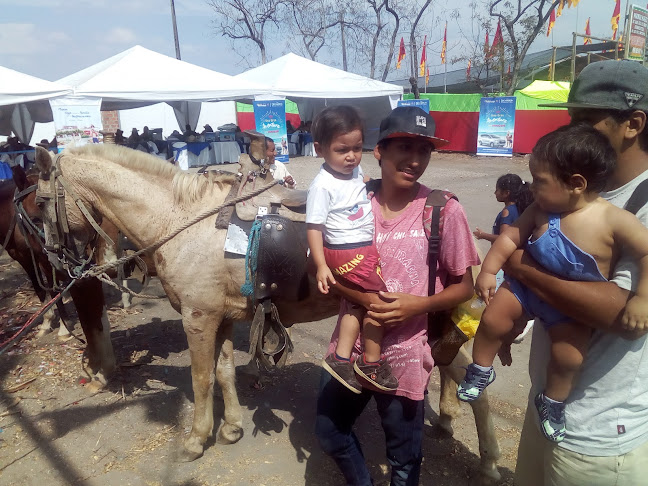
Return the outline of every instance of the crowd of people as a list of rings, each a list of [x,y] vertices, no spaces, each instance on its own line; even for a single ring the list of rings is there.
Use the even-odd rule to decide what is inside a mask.
[[[511,365],[510,345],[534,320],[529,369],[532,382],[517,457],[515,480],[516,486],[645,485],[648,469],[648,183],[648,69],[631,61],[599,61],[585,68],[573,84],[567,102],[558,105],[569,109],[571,123],[540,138],[530,157],[531,185],[512,173],[497,180],[495,196],[503,206],[490,232],[470,229],[464,207],[451,197],[441,211],[440,249],[435,273],[428,266],[428,238],[424,225],[427,197],[432,190],[418,182],[428,166],[432,152],[448,142],[435,136],[435,119],[416,107],[397,107],[382,121],[373,155],[381,168],[381,181],[369,191],[360,166],[365,131],[358,112],[350,106],[329,107],[296,129],[287,122],[288,136],[309,132],[323,165],[309,188],[306,216],[308,241],[320,292],[341,295],[339,316],[322,363],[322,373],[316,407],[315,433],[323,451],[334,460],[348,485],[370,486],[373,482],[353,426],[373,398],[385,437],[392,486],[418,485],[423,455],[424,400],[434,363],[428,338],[428,314],[452,309],[477,293],[487,305],[474,341],[473,360],[456,392],[461,401],[475,401],[497,376],[493,365],[498,354],[503,365]],[[145,127],[141,135],[134,127],[128,137],[118,129],[114,142],[148,152],[161,140],[161,131]],[[297,186],[285,165],[275,159],[279,148],[266,136],[264,165],[288,188]],[[472,236],[492,242],[474,286],[471,267],[481,264]],[[200,135],[187,124],[184,133],[174,132],[168,140],[192,142],[214,131],[208,124]],[[0,146],[0,154],[29,149],[14,138]]]

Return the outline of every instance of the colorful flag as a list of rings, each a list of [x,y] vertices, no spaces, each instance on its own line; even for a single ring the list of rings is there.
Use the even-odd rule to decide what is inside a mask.
[[[563,7],[564,9],[565,0],[560,0],[560,2],[557,8],[556,14],[556,18],[560,17],[562,15]]]
[[[616,0],[615,7],[612,16],[611,20],[612,30],[613,31],[612,36],[612,40],[616,39],[616,36],[619,25],[620,15],[620,0]]]
[[[494,37],[493,42],[491,47],[494,49],[497,45],[502,44],[503,44],[503,39],[500,22],[498,20],[498,24],[496,32]]]
[[[427,67],[426,70],[425,80],[425,84],[426,88],[427,88],[429,81],[429,67]]]
[[[567,0],[568,9],[569,7],[570,9],[573,5],[573,0]]]
[[[425,75],[426,55],[426,41],[427,37],[425,34],[420,64],[419,76],[423,76]]]
[[[469,80],[470,80],[471,66],[471,61],[469,58],[466,71],[466,79]]]
[[[580,0],[572,0],[572,6],[576,7],[579,3]]]
[[[554,26],[556,18],[555,10],[552,10],[550,16],[549,20],[547,33],[547,37],[549,36]]]
[[[591,35],[590,22],[590,18],[588,18],[586,23],[585,32],[586,37],[584,39],[584,45],[592,44],[592,39],[589,37],[587,36]]]
[[[484,53],[488,59],[489,56],[490,58],[490,53],[489,36],[489,32],[487,31],[485,36]]]
[[[442,45],[441,54],[441,60],[442,64],[446,64],[446,57],[447,37],[447,22],[446,22],[444,34],[444,37]]]
[[[400,69],[401,67],[401,62],[405,57],[406,53],[404,40],[402,36],[400,43],[399,53],[398,55],[396,69]]]
[[[509,62],[508,67],[507,74],[510,75],[511,73],[511,67]]]

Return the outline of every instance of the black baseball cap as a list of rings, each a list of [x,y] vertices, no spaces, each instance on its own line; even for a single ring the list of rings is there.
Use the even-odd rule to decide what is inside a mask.
[[[416,106],[401,106],[394,109],[380,124],[379,142],[386,139],[395,138],[424,138],[432,142],[437,149],[448,144],[448,140],[442,139],[434,136],[435,132],[435,121],[428,113]]]
[[[566,103],[539,104],[543,107],[555,107],[589,109],[625,110],[639,110],[648,111],[648,69],[636,61],[624,60],[619,61],[607,60],[593,63],[585,67],[574,82],[572,86]]]

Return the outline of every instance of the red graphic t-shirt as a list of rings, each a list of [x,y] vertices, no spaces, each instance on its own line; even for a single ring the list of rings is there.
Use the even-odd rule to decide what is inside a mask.
[[[430,188],[423,186],[407,210],[395,218],[384,220],[377,197],[372,200],[372,207],[375,219],[375,243],[381,258],[382,276],[390,292],[400,292],[420,296],[427,296],[429,272],[427,262],[428,241],[422,224],[422,214]],[[400,325],[386,330],[382,344],[382,352],[389,362],[395,375],[400,382],[395,394],[415,400],[422,400],[434,365],[427,339],[427,315],[419,315]],[[462,276],[467,268],[480,263],[463,207],[455,199],[448,201],[441,214],[441,241],[436,286],[436,293],[443,291],[443,283],[448,275]],[[328,350],[328,355],[336,350],[339,330],[339,319]],[[360,338],[356,342],[353,359],[361,353],[362,342]],[[340,316],[346,310],[343,303]]]

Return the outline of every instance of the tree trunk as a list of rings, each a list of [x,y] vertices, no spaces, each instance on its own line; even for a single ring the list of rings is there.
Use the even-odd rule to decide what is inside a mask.
[[[420,99],[420,94],[418,86],[418,81],[417,77],[413,76],[409,78],[409,80],[411,87],[412,92],[414,95],[415,99]]]
[[[391,44],[389,52],[383,73],[381,79],[385,83],[389,70],[392,61],[396,43],[397,36],[399,28],[399,24],[400,20],[398,14],[389,6],[389,2],[387,0],[385,3],[386,12],[387,11],[394,17],[395,23]]]

